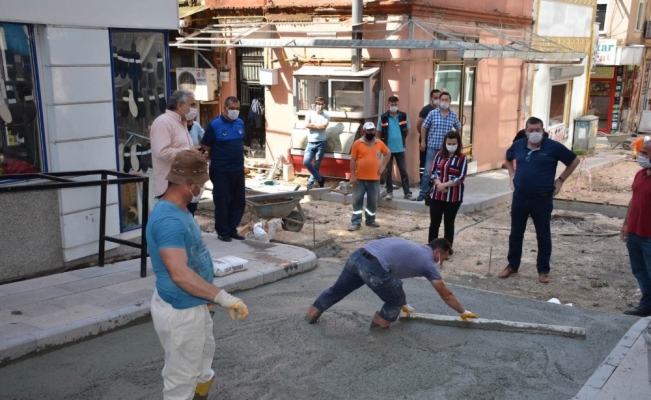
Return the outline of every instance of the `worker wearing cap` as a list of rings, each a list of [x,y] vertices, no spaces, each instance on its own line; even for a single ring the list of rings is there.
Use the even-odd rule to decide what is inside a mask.
[[[444,238],[435,239],[426,245],[418,244],[402,238],[384,238],[369,243],[352,253],[346,262],[344,268],[334,285],[323,292],[309,308],[305,318],[311,325],[318,321],[322,313],[365,284],[385,302],[382,309],[376,313],[371,323],[371,328],[388,328],[398,317],[401,309],[409,315],[414,310],[406,303],[406,296],[402,286],[402,279],[416,277],[424,277],[430,282],[444,302],[460,314],[461,319],[465,321],[469,318],[478,318],[475,314],[465,309],[444,283],[441,277],[439,268],[448,257],[451,249],[450,243]]]
[[[215,351],[215,343],[213,335],[213,324],[208,306],[214,303],[229,309],[232,318],[244,319],[248,314],[248,309],[241,300],[212,284],[213,276],[213,261],[209,251],[203,242],[199,226],[187,209],[187,205],[198,196],[203,185],[209,178],[205,159],[201,153],[193,150],[181,150],[174,158],[167,178],[168,186],[163,196],[153,209],[146,228],[146,238],[156,279],[155,289],[151,302],[151,313],[155,329],[165,352],[165,365],[162,372],[164,383],[163,396],[164,400],[189,399],[206,399],[214,378],[214,372],[211,367]]]
[[[379,195],[380,175],[385,170],[390,158],[389,148],[381,141],[375,137],[376,128],[374,122],[366,122],[363,126],[362,137],[352,144],[350,165],[351,171],[350,182],[354,187],[352,195],[353,209],[351,220],[348,230],[353,231],[360,229],[362,220],[362,214],[365,214],[366,225],[372,227],[380,227],[376,220],[376,212]],[[363,209],[365,194],[367,198],[366,208]]]

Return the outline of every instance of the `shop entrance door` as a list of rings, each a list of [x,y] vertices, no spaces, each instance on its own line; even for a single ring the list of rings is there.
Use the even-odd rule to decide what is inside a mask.
[[[476,65],[448,64],[438,64],[436,67],[435,86],[438,90],[449,92],[451,96],[451,104],[450,108],[456,112],[462,125],[462,130],[461,135],[464,148],[464,153],[472,158],[472,151],[474,126],[476,69]]]
[[[264,158],[266,141],[265,134],[264,97],[264,87],[260,85],[259,78],[259,72],[264,64],[264,56],[263,49],[255,48],[239,48],[237,51],[237,62],[239,66],[238,81],[238,97],[240,101],[240,118],[244,121],[245,127],[245,135],[244,144],[251,148],[250,156],[257,158]]]

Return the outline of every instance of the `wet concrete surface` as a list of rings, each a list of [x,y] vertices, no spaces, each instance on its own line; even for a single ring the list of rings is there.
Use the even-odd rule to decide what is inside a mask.
[[[249,306],[250,314],[245,321],[231,321],[224,310],[214,315],[217,350],[214,363],[217,378],[209,399],[565,399],[573,397],[636,319],[622,315],[590,311],[548,303],[521,299],[455,286],[451,288],[465,307],[484,318],[587,327],[586,340],[553,336],[444,327],[420,321],[398,322],[386,331],[369,331],[369,323],[374,311],[379,310],[382,302],[368,289],[363,287],[325,313],[317,324],[309,325],[302,318],[310,303],[337,278],[342,266],[334,264],[323,264],[313,271],[238,294]],[[131,327],[5,366],[0,371],[1,399],[161,399],[163,354],[151,322]],[[453,311],[442,302],[428,281],[408,278],[404,285],[409,303],[419,312],[455,315]]]

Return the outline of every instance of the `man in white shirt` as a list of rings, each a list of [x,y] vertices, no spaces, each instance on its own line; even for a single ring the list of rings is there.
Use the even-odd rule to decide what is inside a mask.
[[[320,187],[324,187],[325,179],[319,172],[320,165],[326,150],[326,135],[325,131],[329,123],[330,118],[328,114],[323,111],[325,104],[325,100],[321,97],[317,97],[315,101],[315,110],[309,112],[305,119],[306,127],[309,131],[308,138],[308,144],[305,150],[303,164],[309,171],[311,175],[308,181],[307,185],[310,189],[314,184],[315,180],[318,181]],[[311,163],[314,159],[314,164]]]

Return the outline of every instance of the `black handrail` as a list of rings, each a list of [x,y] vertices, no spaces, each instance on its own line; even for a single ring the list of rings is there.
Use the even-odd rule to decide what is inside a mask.
[[[77,171],[44,173],[0,175],[0,194],[5,193],[51,190],[85,187],[100,186],[100,203],[99,266],[103,268],[105,260],[105,242],[107,241],[140,249],[140,276],[144,278],[148,275],[146,270],[147,254],[146,227],[148,220],[149,201],[148,197],[149,189],[149,177],[137,176],[125,173],[107,170],[93,170],[89,171]],[[106,236],[106,206],[107,186],[115,184],[125,184],[128,183],[143,183],[142,208],[143,212],[142,219],[142,232],[141,243],[132,242],[122,239]],[[90,175],[101,175],[101,180],[81,181],[81,182],[70,179]],[[27,182],[38,179],[49,181],[45,183],[36,183],[32,184]],[[15,184],[3,184],[3,181],[11,181],[16,180]],[[109,175],[116,179],[108,179]]]

